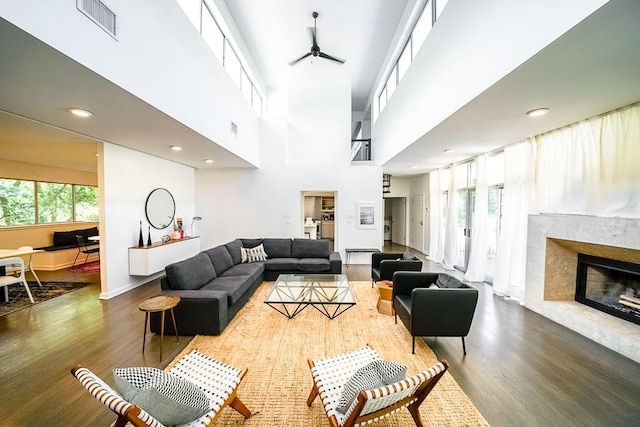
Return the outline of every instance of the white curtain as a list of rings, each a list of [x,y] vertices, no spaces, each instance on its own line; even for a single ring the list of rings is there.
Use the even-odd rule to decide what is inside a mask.
[[[451,165],[450,169],[448,189],[448,200],[446,224],[444,243],[444,247],[443,268],[453,270],[455,265],[457,248],[456,230],[457,226],[457,196],[455,188],[455,165]]]
[[[475,199],[473,211],[474,213],[471,233],[471,249],[467,269],[464,276],[464,280],[471,281],[485,281],[485,270],[487,261],[488,243],[488,238],[487,234],[489,222],[488,207],[487,159],[487,154],[482,154],[476,158],[476,182]]]
[[[608,114],[602,117],[601,136],[601,150],[602,166],[601,171],[602,181],[602,214],[606,216],[635,217],[640,217],[640,104]]]
[[[429,173],[430,191],[430,197],[429,201],[430,211],[430,227],[429,258],[431,261],[439,263],[443,261],[444,248],[443,247],[443,239],[441,233],[442,192],[440,178],[440,169]]]
[[[533,176],[534,145],[532,140],[529,140],[506,147],[504,151],[505,169],[503,201],[503,219],[497,246],[496,265],[493,287],[496,294],[511,298],[523,303],[524,295],[526,263],[527,229],[528,216],[531,203]]]
[[[546,213],[583,214],[603,216],[640,217],[640,105],[634,105],[557,130],[536,137],[537,146],[535,191],[537,211]]]

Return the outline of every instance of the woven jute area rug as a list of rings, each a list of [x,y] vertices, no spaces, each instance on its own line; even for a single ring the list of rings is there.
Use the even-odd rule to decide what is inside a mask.
[[[407,365],[407,377],[433,365],[437,360],[435,355],[422,340],[416,340],[416,353],[411,355],[411,337],[400,321],[396,326],[393,316],[382,315],[376,310],[377,290],[368,282],[351,282],[357,304],[333,320],[328,319],[313,307],[308,307],[294,318],[289,319],[262,302],[274,282],[264,282],[220,336],[196,336],[176,359],[195,348],[225,363],[249,369],[238,389],[238,396],[255,415],[246,420],[232,408],[225,408],[215,424],[223,426],[241,425],[248,426],[318,426],[327,427],[329,423],[318,397],[309,409],[305,403],[313,384],[307,360],[326,357],[361,348],[368,344],[378,352],[382,358]],[[433,426],[489,425],[486,421],[448,372],[447,372],[420,407],[423,423]],[[403,409],[376,424],[380,426],[410,426],[415,425],[408,411]]]

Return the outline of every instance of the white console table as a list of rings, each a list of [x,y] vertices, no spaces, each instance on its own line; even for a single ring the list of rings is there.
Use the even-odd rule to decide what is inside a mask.
[[[148,276],[160,272],[169,264],[183,260],[193,256],[200,252],[200,237],[188,237],[178,240],[171,240],[165,243],[159,242],[155,243],[150,246],[138,247],[133,247],[129,248],[129,274],[136,276]]]

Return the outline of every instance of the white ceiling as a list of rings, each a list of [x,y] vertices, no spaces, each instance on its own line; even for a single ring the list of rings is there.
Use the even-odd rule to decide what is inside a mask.
[[[367,101],[373,89],[373,85],[400,20],[407,4],[407,0],[270,0],[225,0],[237,26],[268,88],[286,87],[285,79],[290,62],[309,52],[312,44],[309,28],[313,27],[312,11],[318,12],[317,25],[317,42],[322,52],[345,61],[352,75],[352,111],[363,111],[367,106]],[[307,58],[303,61],[327,61],[319,58]]]
[[[395,175],[412,175],[596,115],[640,100],[640,29],[636,19],[640,14],[640,0],[612,0],[569,32],[462,108],[384,165],[385,172]],[[0,18],[0,157],[86,170],[95,170],[95,140],[109,141],[197,168],[203,168],[202,158],[217,158],[215,167],[251,167],[248,163],[29,35]],[[325,0],[321,2],[281,0],[225,0],[268,88],[282,84],[283,68],[310,48],[308,27],[313,25],[312,11],[318,11],[318,42],[324,52],[346,60],[353,75],[353,110],[364,107],[408,0]],[[89,121],[79,121],[66,112],[67,106],[91,105],[96,115]],[[551,108],[550,114],[535,121],[523,115],[532,101]],[[176,139],[189,148],[182,153],[174,153],[166,148]],[[90,143],[85,149],[69,150],[66,144],[76,144]],[[454,155],[443,155],[442,149],[456,147]],[[408,168],[420,163],[420,170]],[[51,104],[59,107],[50,112]]]

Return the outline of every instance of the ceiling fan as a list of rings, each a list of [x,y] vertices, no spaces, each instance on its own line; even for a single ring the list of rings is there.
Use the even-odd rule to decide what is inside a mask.
[[[323,58],[337,62],[343,64],[345,61],[321,52],[320,48],[317,43],[316,34],[316,20],[319,15],[318,12],[313,11],[312,16],[314,19],[314,25],[313,29],[310,29],[312,37],[312,45],[310,51],[306,53],[297,59],[289,63],[290,66],[294,65],[304,59],[310,56]]]

